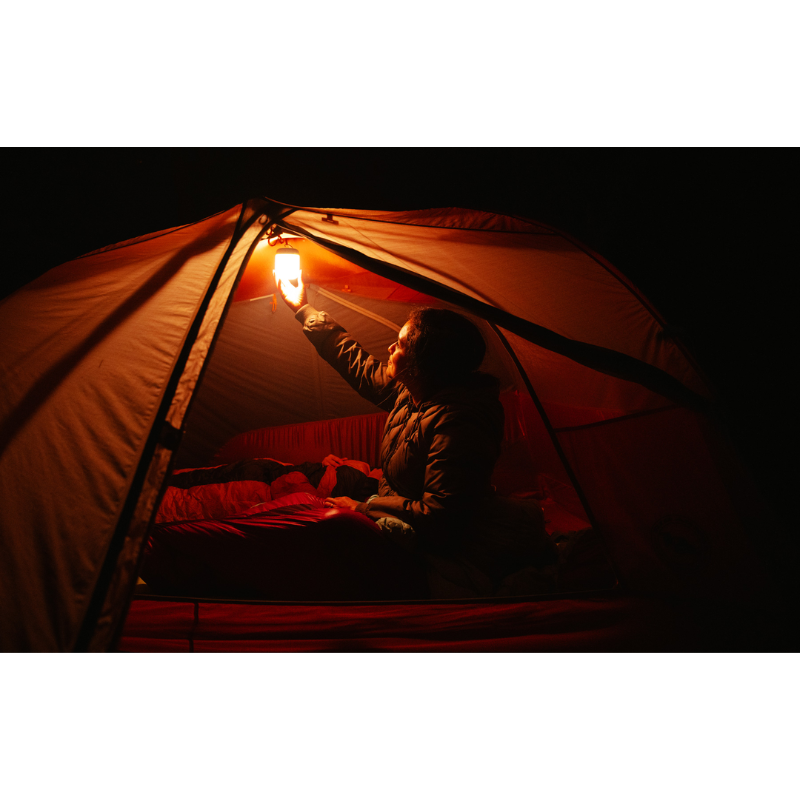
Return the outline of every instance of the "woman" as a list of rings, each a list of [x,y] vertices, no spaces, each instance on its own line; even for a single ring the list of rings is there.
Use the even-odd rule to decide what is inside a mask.
[[[319,354],[362,396],[389,412],[381,446],[382,477],[378,493],[363,504],[347,497],[329,498],[329,505],[358,511],[376,521],[385,534],[416,555],[425,563],[433,597],[485,596],[494,594],[498,583],[509,574],[530,565],[541,565],[555,561],[555,549],[544,531],[541,511],[535,503],[516,503],[496,497],[490,479],[501,448],[504,423],[498,379],[478,371],[487,347],[476,325],[457,313],[443,309],[421,309],[413,312],[389,350],[390,358],[386,365],[365,352],[330,316],[309,306],[301,276],[296,287],[278,280],[278,288]]]

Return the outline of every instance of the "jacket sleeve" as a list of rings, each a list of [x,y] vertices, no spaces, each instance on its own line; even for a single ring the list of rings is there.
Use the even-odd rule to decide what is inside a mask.
[[[394,516],[410,525],[425,548],[435,552],[445,552],[461,539],[466,529],[471,527],[487,498],[487,490],[498,454],[498,443],[486,432],[486,425],[474,414],[453,414],[448,410],[441,420],[431,426],[428,454],[421,498],[416,500],[393,494],[372,498],[363,509],[373,519],[385,516]]]
[[[325,311],[319,311],[307,304],[299,309],[295,316],[303,325],[303,332],[322,358],[330,364],[362,397],[387,411],[393,407],[398,391],[396,384],[388,378],[386,365],[368,353],[337,323]]]

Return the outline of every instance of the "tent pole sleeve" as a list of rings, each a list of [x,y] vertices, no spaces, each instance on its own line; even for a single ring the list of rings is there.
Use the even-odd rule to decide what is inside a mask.
[[[255,237],[242,261],[223,310],[200,372],[197,381],[193,394],[183,418],[184,422],[179,431],[169,426],[173,438],[169,443],[171,455],[167,470],[167,476],[172,471],[185,428],[185,421],[189,415],[193,401],[201,384],[229,310],[236,290],[253,253],[261,238],[261,235]],[[116,650],[123,631],[123,623],[129,606],[133,599],[136,585],[132,585],[125,602],[125,613],[120,615],[119,623],[112,636],[108,650]],[[257,224],[262,225],[262,235],[276,220],[267,214],[259,214]],[[136,571],[138,576],[144,554],[144,547],[140,547],[137,558]],[[166,482],[161,488],[153,508],[158,509],[166,488]],[[251,219],[245,226],[242,233],[249,228],[253,220],[258,215],[254,214]],[[262,222],[262,216],[266,216],[266,221]],[[148,530],[152,523],[151,519],[148,523]],[[165,421],[165,426],[170,425]]]
[[[677,403],[710,416],[716,416],[715,408],[710,401],[687,387],[673,376],[652,365],[625,354],[601,346],[573,340],[456,290],[439,284],[432,280],[379,260],[348,247],[327,240],[284,221],[280,227],[305,238],[365,269],[415,290],[465,309],[490,323],[498,325],[548,350],[561,354],[580,364],[612,376],[637,383]]]
[[[185,428],[185,421],[189,414],[193,400],[202,383],[207,366],[210,362],[221,331],[233,302],[233,298],[254,251],[258,245],[262,235],[282,217],[272,217],[269,211],[262,208],[254,214],[241,233],[249,227],[258,216],[258,224],[262,226],[261,234],[254,238],[244,257],[233,282],[224,307],[221,312],[218,324],[211,341],[205,360],[198,377],[194,392],[184,415],[180,433],[181,439]],[[261,221],[262,217],[266,217],[265,222]],[[288,210],[281,213],[289,213]],[[173,449],[177,451],[177,446]]]
[[[162,433],[162,428],[182,374],[212,298],[238,241],[252,223],[263,211],[259,210],[245,222],[247,203],[243,203],[241,210],[229,244],[211,280],[191,326],[163,395],[159,409],[156,415],[115,529],[74,645],[74,651],[88,651],[118,564],[118,560],[123,548],[127,533],[131,525],[139,496]]]
[[[498,337],[514,363],[534,403],[562,463],[592,527],[599,534],[605,551],[606,547],[605,540],[586,496],[568,459],[559,441],[556,433],[535,390],[527,373],[507,339],[497,326],[490,323],[492,329]],[[612,569],[616,582],[615,587],[619,586],[620,582],[613,561],[606,550],[606,557]]]

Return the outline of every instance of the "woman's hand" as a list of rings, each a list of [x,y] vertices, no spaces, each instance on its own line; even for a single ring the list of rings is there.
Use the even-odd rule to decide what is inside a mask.
[[[347,458],[337,456],[333,454],[330,454],[323,459],[321,463],[326,466],[332,466],[336,467],[344,465],[348,460]]]
[[[357,510],[358,502],[348,497],[328,497],[324,502],[327,507],[335,507],[344,508],[352,510]]]
[[[301,307],[307,304],[307,295],[306,288],[302,279],[302,272],[299,273],[298,280],[298,284],[296,287],[290,282],[284,282],[273,272],[279,292],[286,303],[293,312],[297,313]]]

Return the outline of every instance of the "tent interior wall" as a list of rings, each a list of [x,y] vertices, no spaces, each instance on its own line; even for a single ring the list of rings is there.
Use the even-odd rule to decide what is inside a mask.
[[[170,469],[208,466],[225,442],[245,431],[375,414],[376,408],[357,396],[314,351],[287,307],[273,303],[272,244],[262,237],[274,218],[300,253],[310,302],[342,323],[368,351],[382,359],[413,305],[448,305],[448,301],[421,291],[418,279],[557,335],[563,341],[623,356],[706,400],[712,395],[697,368],[646,301],[611,266],[566,235],[535,222],[463,209],[393,212],[290,208],[260,199],[194,224],[114,245],[58,267],[3,302],[0,317],[8,345],[2,366],[6,381],[3,417],[0,524],[17,537],[5,543],[3,604],[15,618],[2,632],[5,649],[105,648],[118,637],[133,590],[144,541]],[[597,526],[624,589],[686,597],[738,597],[758,591],[762,580],[747,529],[749,486],[714,419],[613,370],[597,369],[487,319],[452,302],[480,326],[489,345],[484,367],[500,379],[507,413],[505,451],[516,469],[516,491],[550,491],[573,514]],[[386,265],[384,275],[364,268],[363,263]],[[358,265],[341,254],[359,253]]]

